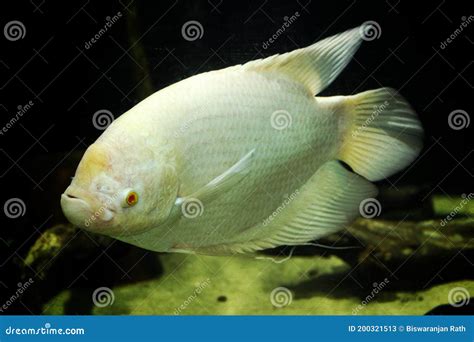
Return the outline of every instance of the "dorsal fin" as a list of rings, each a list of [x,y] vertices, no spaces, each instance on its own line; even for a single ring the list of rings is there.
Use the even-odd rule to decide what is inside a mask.
[[[361,26],[322,40],[310,46],[282,54],[278,54],[270,57],[249,62],[241,66],[243,70],[249,70],[261,72],[281,73],[308,87],[312,94],[317,95],[332,82],[346,66],[362,41]]]

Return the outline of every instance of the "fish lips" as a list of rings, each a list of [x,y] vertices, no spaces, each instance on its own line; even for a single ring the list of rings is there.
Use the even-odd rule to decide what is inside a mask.
[[[87,200],[77,197],[66,192],[61,195],[61,206],[64,214],[69,221],[74,225],[87,230],[94,230],[95,227],[99,228],[110,225],[115,215],[113,210],[103,205],[101,206],[97,206],[97,209],[94,209]]]

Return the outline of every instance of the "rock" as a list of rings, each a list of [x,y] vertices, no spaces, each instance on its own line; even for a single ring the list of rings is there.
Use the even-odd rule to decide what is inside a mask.
[[[357,314],[362,315],[379,314],[422,315],[437,306],[448,303],[450,290],[461,287],[469,293],[474,293],[474,281],[459,281],[412,291],[396,290],[396,280],[392,279],[370,300],[366,299],[374,290],[374,284],[364,284],[352,278],[350,266],[337,257],[294,257],[283,263],[277,264],[267,260],[256,260],[246,257],[213,257],[189,255],[169,254],[160,257],[164,266],[164,274],[161,278],[113,287],[113,303],[109,301],[108,305],[92,306],[91,314],[173,315],[212,314],[219,315],[242,314],[276,314],[280,315],[301,314],[323,315],[332,314]],[[45,314],[63,314],[65,303],[71,304],[71,290],[65,290],[46,304]],[[93,296],[89,293],[88,301],[92,303]],[[380,285],[385,279],[379,279]]]

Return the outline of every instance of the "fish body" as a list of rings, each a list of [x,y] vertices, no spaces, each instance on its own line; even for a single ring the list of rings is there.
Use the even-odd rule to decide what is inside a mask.
[[[414,112],[394,90],[383,88],[350,96],[319,97],[315,95],[328,86],[347,64],[360,43],[360,29],[354,29],[299,50],[191,77],[161,90],[144,100],[112,123],[98,140],[87,150],[71,185],[62,197],[63,210],[71,222],[81,227],[155,251],[218,254],[253,251],[285,244],[292,245],[301,244],[340,229],[357,215],[361,201],[376,195],[376,188],[369,182],[384,178],[404,167],[414,159],[421,148],[422,129]],[[132,206],[126,203],[131,193],[137,195],[138,201]],[[338,161],[346,162],[354,171],[348,170]]]

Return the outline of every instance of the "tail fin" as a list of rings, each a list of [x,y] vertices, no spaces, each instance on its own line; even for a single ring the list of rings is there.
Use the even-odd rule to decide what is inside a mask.
[[[335,97],[332,102],[335,114],[340,115],[340,122],[344,122],[342,133],[342,143],[339,150],[338,158],[350,165],[354,171],[371,181],[381,180],[401,170],[411,163],[417,156],[422,148],[423,130],[416,114],[410,106],[395,90],[388,88],[382,88],[368,91],[351,96],[343,97]]]

